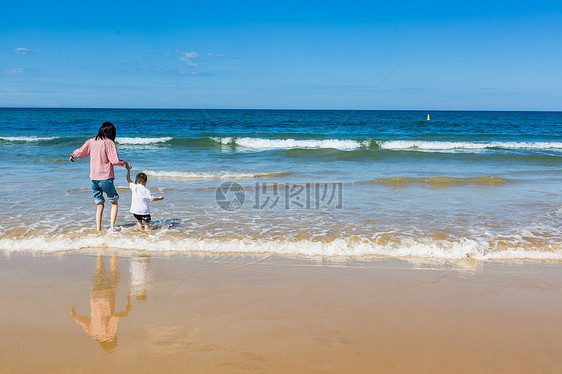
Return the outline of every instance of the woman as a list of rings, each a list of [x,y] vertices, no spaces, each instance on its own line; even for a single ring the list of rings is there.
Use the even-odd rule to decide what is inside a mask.
[[[122,166],[130,165],[119,159],[114,141],[116,136],[116,130],[114,126],[111,122],[105,122],[101,126],[98,132],[97,136],[86,141],[82,147],[72,152],[69,159],[73,163],[75,158],[82,158],[90,156],[90,178],[92,182],[92,190],[97,207],[96,218],[96,222],[97,232],[101,231],[101,222],[105,200],[103,196],[104,191],[112,205],[111,212],[110,231],[114,229],[116,219],[118,210],[118,202],[119,196],[114,187],[114,172],[113,165]]]

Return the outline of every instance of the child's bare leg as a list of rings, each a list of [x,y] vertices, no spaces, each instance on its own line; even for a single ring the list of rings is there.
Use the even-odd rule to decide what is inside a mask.
[[[150,229],[150,225],[148,222],[144,224],[144,230],[148,231]]]
[[[112,202],[111,205],[111,213],[110,230],[113,230],[114,228],[115,223],[118,211],[118,202]]]
[[[137,220],[137,225],[138,229],[142,230],[143,229],[142,222],[141,220]]]
[[[101,204],[97,204],[96,219],[96,228],[98,232],[101,231],[101,222],[104,209],[104,205],[102,202]]]

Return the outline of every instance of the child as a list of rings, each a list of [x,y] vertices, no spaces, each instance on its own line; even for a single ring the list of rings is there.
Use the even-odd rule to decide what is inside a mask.
[[[137,220],[137,224],[139,229],[143,230],[143,221],[144,223],[144,229],[148,231],[151,218],[148,203],[148,201],[156,201],[163,200],[165,196],[154,197],[148,189],[146,188],[147,178],[146,174],[142,173],[137,174],[135,182],[133,184],[130,175],[131,166],[127,166],[127,180],[132,191],[131,212]]]

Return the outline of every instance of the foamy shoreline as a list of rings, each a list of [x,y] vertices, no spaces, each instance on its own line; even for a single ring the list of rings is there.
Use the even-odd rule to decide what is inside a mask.
[[[180,238],[173,240],[154,235],[149,237],[145,234],[124,236],[118,233],[91,234],[81,238],[48,238],[40,237],[24,239],[0,239],[0,250],[12,252],[52,253],[77,252],[90,249],[99,250],[119,250],[148,253],[156,255],[160,253],[186,255],[193,253],[211,253],[240,255],[261,254],[332,258],[353,258],[358,259],[375,257],[384,258],[431,260],[521,261],[562,261],[562,248],[554,246],[540,250],[531,246],[506,248],[501,250],[491,250],[488,244],[466,239],[458,242],[449,242],[445,241],[432,243],[417,242],[413,241],[400,245],[338,239],[326,242],[309,240],[290,241],[274,240],[229,239],[228,240]]]

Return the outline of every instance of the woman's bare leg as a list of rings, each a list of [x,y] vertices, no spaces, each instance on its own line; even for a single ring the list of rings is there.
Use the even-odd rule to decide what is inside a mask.
[[[98,273],[103,273],[104,269],[103,262],[103,258],[99,253],[98,255],[97,262],[96,266]]]
[[[110,230],[113,230],[115,224],[118,211],[118,202],[113,202],[112,201],[111,206]]]
[[[102,231],[101,230],[101,222],[104,209],[104,205],[102,202],[101,204],[97,204],[96,219],[96,227],[98,232]]]

